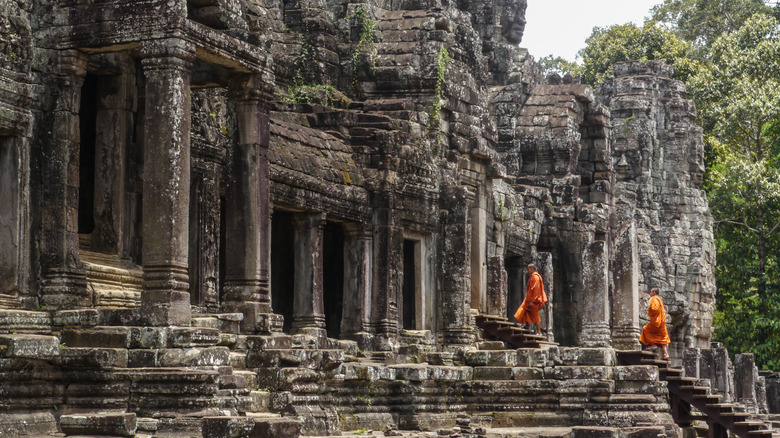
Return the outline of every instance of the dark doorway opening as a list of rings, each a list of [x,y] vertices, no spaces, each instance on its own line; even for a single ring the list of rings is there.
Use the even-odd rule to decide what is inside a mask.
[[[508,281],[507,302],[507,318],[514,323],[514,314],[522,303],[524,296],[525,279],[527,271],[526,266],[521,257],[517,256],[507,256],[505,259],[505,268],[507,272]]]
[[[342,319],[344,279],[344,235],[343,228],[340,223],[328,222],[324,228],[323,243],[323,294],[326,330],[328,337],[336,338],[340,336]]]
[[[274,313],[281,314],[284,319],[283,331],[289,332],[292,326],[294,303],[295,251],[294,244],[295,240],[294,217],[292,213],[281,211],[274,211],[272,218],[271,249],[271,296]]]
[[[80,143],[79,154],[79,193],[78,234],[88,234],[93,232],[95,227],[94,212],[95,159],[97,119],[97,93],[98,77],[87,73],[81,90],[79,116]]]
[[[402,308],[402,328],[413,330],[417,328],[415,300],[416,299],[417,281],[416,245],[419,245],[419,241],[407,240],[405,238],[403,246],[403,274],[402,297],[401,310]]]

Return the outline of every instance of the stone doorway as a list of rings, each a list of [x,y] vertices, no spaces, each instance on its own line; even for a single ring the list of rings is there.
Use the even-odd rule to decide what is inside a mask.
[[[516,311],[522,303],[525,295],[524,291],[527,274],[526,264],[521,256],[510,255],[505,258],[505,267],[507,274],[507,304],[506,315],[509,321],[515,322],[514,315]]]
[[[333,338],[340,338],[343,312],[345,270],[344,269],[344,232],[342,224],[334,222],[326,222],[323,233],[323,301],[327,336]]]
[[[398,305],[399,313],[399,327],[408,330],[422,330],[431,329],[433,316],[429,304],[431,297],[427,295],[432,288],[429,282],[431,275],[431,259],[428,253],[429,243],[423,234],[405,231],[402,251],[402,262],[403,274],[402,287]]]
[[[140,202],[133,192],[131,165],[136,146],[134,140],[137,89],[132,63],[118,55],[114,57],[96,57],[94,63],[106,63],[117,70],[111,73],[102,70],[87,73],[80,91],[80,102],[78,118],[79,131],[78,170],[78,212],[79,258],[85,268],[88,287],[94,292],[93,301],[98,306],[135,307],[139,305],[143,281],[142,269],[137,265],[140,240],[135,237],[137,225],[140,221]]]
[[[294,244],[295,240],[294,213],[276,210],[273,214],[272,219],[271,248],[271,296],[274,312],[283,316],[284,320],[283,332],[291,332],[294,306],[295,254]]]

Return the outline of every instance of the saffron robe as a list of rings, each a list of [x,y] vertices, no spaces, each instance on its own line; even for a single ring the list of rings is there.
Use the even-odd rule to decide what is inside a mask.
[[[548,301],[544,288],[541,276],[538,272],[534,272],[530,277],[527,284],[525,299],[516,312],[514,316],[520,323],[540,323],[539,309]]]
[[[670,344],[670,339],[667,332],[666,321],[666,316],[664,306],[660,297],[656,295],[650,298],[648,305],[647,313],[651,321],[643,327],[640,337],[640,342],[645,345],[664,344]]]

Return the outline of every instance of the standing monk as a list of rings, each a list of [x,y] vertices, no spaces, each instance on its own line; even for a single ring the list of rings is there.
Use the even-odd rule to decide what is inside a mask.
[[[537,331],[537,335],[541,335],[539,310],[548,300],[544,288],[541,276],[536,270],[536,266],[532,263],[527,266],[528,273],[530,274],[527,285],[525,299],[516,312],[514,316],[519,322],[524,325],[528,323],[536,324]]]
[[[663,359],[669,359],[667,348],[667,344],[671,343],[667,332],[665,311],[663,303],[660,297],[658,288],[652,288],[650,292],[651,297],[649,301],[647,313],[651,321],[643,327],[640,338],[640,342],[645,345],[649,346],[648,349],[654,349],[658,346],[662,347],[663,355]]]

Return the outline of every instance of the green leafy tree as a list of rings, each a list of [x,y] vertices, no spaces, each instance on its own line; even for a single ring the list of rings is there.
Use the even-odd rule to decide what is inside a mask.
[[[733,352],[754,351],[757,355],[757,361],[764,366],[780,368],[780,327],[780,279],[778,267],[780,260],[780,174],[780,25],[772,16],[757,14],[747,20],[741,28],[716,40],[709,54],[710,65],[690,80],[689,87],[695,98],[705,130],[709,134],[707,139],[709,167],[706,184],[716,227],[716,242],[719,252],[717,278],[719,288],[717,326],[717,334]]]
[[[593,85],[598,84],[612,77],[611,69],[614,64],[621,61],[642,61],[661,60],[675,68],[674,78],[684,81],[697,72],[701,64],[692,55],[693,48],[691,44],[680,40],[671,31],[667,30],[653,22],[649,22],[640,27],[632,23],[611,26],[603,28],[595,27],[586,41],[586,47],[580,50],[578,54],[582,59],[582,82]]]
[[[654,6],[651,10],[651,20],[664,24],[681,40],[692,43],[700,49],[699,54],[704,55],[707,49],[723,34],[729,34],[737,30],[753,15],[757,13],[769,15],[777,12],[774,1],[748,0],[666,0],[661,4]]]
[[[558,73],[562,75],[568,73],[574,76],[580,73],[580,66],[575,62],[568,61],[560,56],[556,57],[550,54],[542,58],[538,61],[543,70],[543,74],[546,76],[552,73]]]

